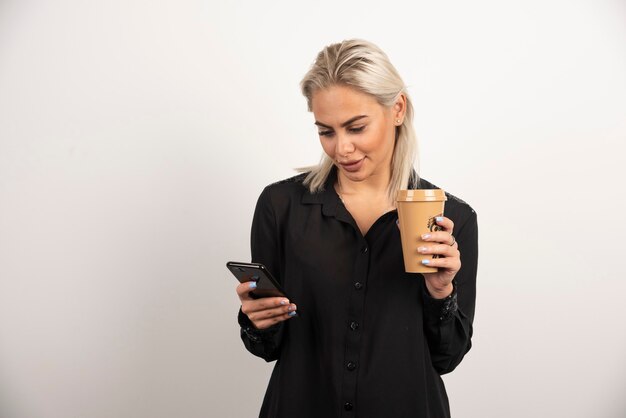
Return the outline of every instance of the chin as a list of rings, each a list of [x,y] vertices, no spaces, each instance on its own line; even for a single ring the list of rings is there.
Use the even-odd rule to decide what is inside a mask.
[[[364,180],[372,174],[366,171],[366,170],[362,168],[362,169],[356,172],[350,172],[342,169],[342,168],[338,168],[340,169],[344,176],[353,181],[359,182],[360,181]]]

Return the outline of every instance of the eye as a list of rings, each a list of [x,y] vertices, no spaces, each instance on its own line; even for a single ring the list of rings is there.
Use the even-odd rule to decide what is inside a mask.
[[[349,131],[352,133],[357,133],[362,132],[365,127],[365,125],[357,128],[349,128]]]

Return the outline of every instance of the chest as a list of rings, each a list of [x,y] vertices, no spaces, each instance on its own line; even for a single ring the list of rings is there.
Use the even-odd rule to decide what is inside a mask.
[[[394,207],[385,202],[375,203],[364,201],[358,201],[346,199],[344,202],[345,207],[352,216],[357,224],[363,236],[365,236],[371,227],[376,221],[378,219],[386,213],[395,209]]]

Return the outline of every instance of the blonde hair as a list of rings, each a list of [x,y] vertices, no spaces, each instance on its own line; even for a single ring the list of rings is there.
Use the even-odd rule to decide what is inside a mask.
[[[394,202],[397,190],[408,188],[410,181],[417,181],[418,178],[412,179],[414,162],[417,152],[417,142],[413,124],[413,107],[403,81],[385,53],[377,46],[367,41],[359,39],[352,39],[329,45],[319,52],[315,61],[300,83],[302,94],[306,97],[308,110],[312,112],[312,95],[318,90],[337,85],[346,85],[375,98],[380,105],[387,107],[393,106],[401,92],[406,95],[406,113],[402,125],[396,127],[396,141],[391,162],[391,179],[386,192],[390,202]],[[308,172],[303,182],[312,194],[324,190],[324,185],[334,165],[334,161],[324,153],[318,165],[296,168],[299,173]]]

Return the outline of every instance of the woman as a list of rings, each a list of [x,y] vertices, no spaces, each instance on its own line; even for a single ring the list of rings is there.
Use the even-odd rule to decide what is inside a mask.
[[[238,318],[245,348],[269,362],[277,359],[259,416],[264,417],[450,417],[449,404],[440,375],[454,370],[471,346],[477,263],[477,223],[475,211],[466,203],[446,192],[445,216],[438,218],[440,229],[424,239],[429,243],[415,251],[439,255],[428,264],[439,268],[437,273],[413,274],[405,273],[394,198],[398,189],[415,188],[438,188],[418,176],[412,166],[416,141],[412,125],[413,109],[403,81],[384,53],[376,46],[363,40],[349,40],[324,48],[300,84],[315,119],[324,155],[319,165],[303,169],[304,173],[265,187],[258,200],[251,231],[252,261],[264,264],[276,277],[292,300],[277,297],[252,299],[249,294],[255,282],[240,284],[236,289],[242,303]]]

